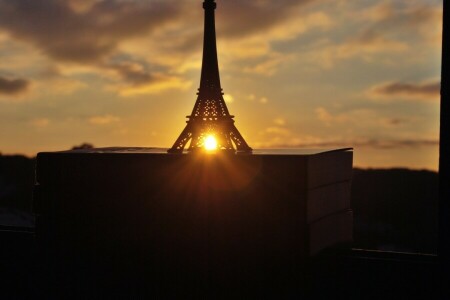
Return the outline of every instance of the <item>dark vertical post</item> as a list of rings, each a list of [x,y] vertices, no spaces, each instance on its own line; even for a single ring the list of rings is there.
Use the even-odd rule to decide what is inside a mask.
[[[442,290],[445,296],[449,296],[450,288],[448,284],[450,277],[450,215],[450,101],[450,72],[449,68],[450,58],[450,49],[449,47],[450,33],[449,23],[450,19],[450,9],[448,1],[443,1],[443,26],[442,49],[441,91],[440,130],[440,146],[439,169],[439,245],[438,252],[442,274]]]

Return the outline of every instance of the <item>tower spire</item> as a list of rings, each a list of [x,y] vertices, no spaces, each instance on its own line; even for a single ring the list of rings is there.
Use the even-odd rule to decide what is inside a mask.
[[[205,11],[204,28],[203,55],[202,64],[202,68],[200,84],[200,91],[204,91],[206,89],[213,89],[220,93],[220,80],[218,64],[217,53],[216,41],[215,22],[215,16],[214,11],[216,8],[216,3],[213,1],[206,1],[202,4]]]
[[[218,66],[214,12],[216,8],[216,4],[214,0],[204,0],[203,7],[205,11],[204,28],[203,54],[200,84],[197,95],[198,96],[191,115],[187,116],[188,120],[185,128],[175,142],[171,149],[168,150],[169,153],[181,153],[190,140],[189,152],[201,149],[205,146],[206,141],[212,137],[215,141],[215,146],[219,150],[226,150],[250,153],[252,150],[234,125],[234,116],[230,115],[223,97]]]

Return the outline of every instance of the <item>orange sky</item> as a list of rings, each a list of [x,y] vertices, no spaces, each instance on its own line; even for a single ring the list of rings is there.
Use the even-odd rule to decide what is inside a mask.
[[[217,16],[218,49],[222,84],[230,113],[236,116],[236,125],[252,148],[272,148],[291,147],[314,148],[355,147],[355,166],[368,167],[403,167],[437,169],[442,0],[426,0],[365,1],[357,0],[286,0],[218,1]],[[62,150],[87,141],[97,146],[147,146],[170,147],[185,125],[185,116],[190,114],[195,101],[200,76],[203,23],[201,1],[142,0],[74,0],[70,1],[48,0],[0,0],[0,152],[5,153],[22,153],[33,155],[40,151]]]

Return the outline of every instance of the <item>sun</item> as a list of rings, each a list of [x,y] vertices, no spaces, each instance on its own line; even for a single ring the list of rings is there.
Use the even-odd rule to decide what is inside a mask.
[[[216,150],[218,146],[218,144],[216,139],[213,135],[209,135],[205,138],[204,142],[204,146],[205,150],[210,151]]]

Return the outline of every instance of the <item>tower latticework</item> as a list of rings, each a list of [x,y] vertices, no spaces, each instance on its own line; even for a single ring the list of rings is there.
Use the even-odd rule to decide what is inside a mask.
[[[214,0],[204,0],[203,7],[205,11],[204,34],[203,55],[200,85],[197,95],[198,96],[191,115],[186,117],[188,118],[186,126],[168,153],[181,153],[190,140],[189,151],[194,151],[203,148],[205,139],[212,135],[217,142],[217,149],[248,153],[252,151],[234,124],[233,117],[229,112],[223,97],[219,73],[217,54],[214,11],[216,7]]]

